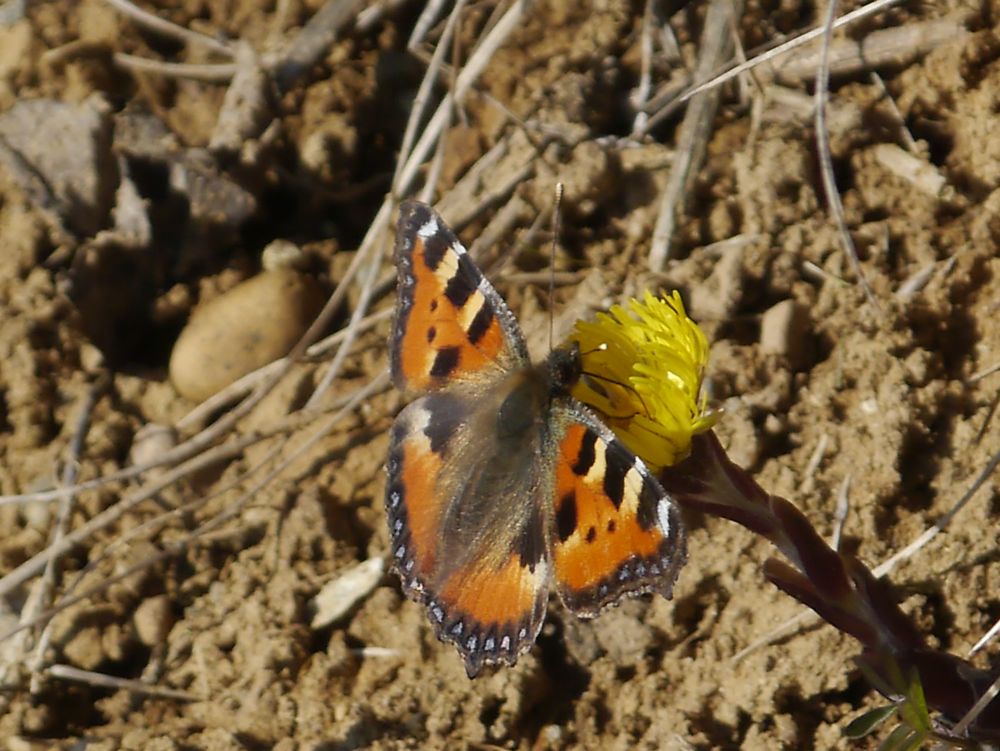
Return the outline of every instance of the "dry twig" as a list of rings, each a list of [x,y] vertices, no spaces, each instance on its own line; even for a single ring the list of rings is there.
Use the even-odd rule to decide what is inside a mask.
[[[708,141],[719,98],[718,89],[712,89],[692,98],[680,128],[672,166],[661,200],[647,264],[652,271],[661,271],[668,257],[677,214],[683,207],[689,179],[700,167]],[[732,0],[712,0],[707,10],[704,28],[699,45],[700,55],[694,75],[695,80],[705,80],[731,53],[731,38],[728,29],[737,11]]]
[[[819,66],[816,73],[815,108],[815,128],[820,166],[828,207],[837,227],[844,251],[857,278],[874,310],[881,315],[881,309],[861,266],[856,247],[848,230],[843,208],[834,174],[826,118],[829,76],[829,47],[837,6],[837,0],[828,0],[828,4]]]

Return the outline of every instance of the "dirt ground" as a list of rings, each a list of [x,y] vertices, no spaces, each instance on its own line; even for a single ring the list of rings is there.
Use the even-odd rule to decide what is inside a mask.
[[[0,504],[0,633],[62,602],[39,651],[40,626],[0,642],[0,748],[231,749],[469,748],[550,749],[868,748],[874,741],[845,741],[843,725],[882,701],[853,665],[858,643],[811,618],[775,633],[804,609],[762,578],[769,544],[723,519],[689,518],[689,558],[671,600],[638,598],[589,622],[575,620],[553,599],[537,645],[515,665],[469,680],[453,648],[437,642],[421,607],[404,599],[395,575],[377,576],[334,621],[312,628],[317,592],[361,563],[386,556],[383,463],[400,395],[381,387],[343,415],[297,418],[337,349],[295,363],[272,393],[209,442],[223,448],[214,462],[175,473],[173,447],[229,415],[230,404],[188,414],[226,379],[215,360],[248,356],[255,368],[285,351],[347,271],[390,186],[411,105],[446,21],[438,17],[413,52],[406,47],[424,4],[399,1],[350,20],[313,66],[268,80],[248,130],[223,133],[228,81],[193,80],[137,68],[116,54],[174,63],[213,64],[276,54],[323,5],[319,1],[199,0],[142,7],[243,51],[234,58],[150,31],[99,0],[2,5],[0,78],[0,493],[37,493],[169,457],[171,463],[76,494],[69,505],[49,500]],[[696,64],[707,3],[658,2],[644,25],[644,2],[531,3],[450,118],[444,150],[428,152],[414,188],[436,173],[438,201],[543,352],[549,325],[648,289],[679,289],[711,342],[709,394],[726,411],[716,429],[734,460],[751,469],[763,487],[798,504],[825,537],[833,536],[846,498],[842,545],[873,567],[914,540],[959,500],[1000,447],[1000,257],[1000,4],[969,1],[905,2],[852,24],[838,39],[864,42],[865,65],[834,70],[829,105],[830,144],[848,227],[879,310],[866,301],[825,205],[811,111],[813,62],[758,68],[723,85],[702,163],[687,185],[667,264],[652,272],[646,263],[685,108],[676,107],[637,136],[633,95],[644,75],[644,41],[651,43],[651,98],[682,90]],[[987,482],[936,539],[891,573],[901,601],[933,645],[963,657],[1000,616],[1000,494]],[[277,239],[301,248],[300,271],[233,309],[208,308],[209,333],[188,353],[187,376],[200,383],[179,393],[168,371],[172,347],[190,315],[258,273],[263,249]],[[733,30],[747,53],[818,24],[825,3],[746,1]],[[383,314],[360,331],[324,400],[327,406],[354,394],[385,370],[388,323]],[[511,4],[476,1],[464,9],[432,105]],[[45,575],[11,579],[48,546],[61,523],[67,532],[92,524]],[[566,183],[553,301],[548,292],[552,186]],[[393,271],[387,261],[379,268],[372,310],[391,309]],[[92,673],[147,683],[176,696],[94,685]],[[355,283],[321,335],[342,329],[360,301]],[[995,639],[973,661],[988,668],[1000,653]]]

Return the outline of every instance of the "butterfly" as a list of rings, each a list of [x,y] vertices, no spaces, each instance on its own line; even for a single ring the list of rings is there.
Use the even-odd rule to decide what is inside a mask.
[[[486,664],[513,663],[534,644],[543,621],[550,588],[554,588],[567,608],[579,617],[592,618],[625,596],[653,591],[668,597],[686,555],[686,537],[677,508],[641,460],[629,452],[595,414],[570,396],[569,390],[583,374],[578,348],[555,348],[545,361],[533,365],[515,316],[438,214],[419,202],[401,205],[396,237],[397,297],[390,342],[390,370],[397,389],[418,396],[398,414],[391,431],[385,500],[393,564],[406,595],[424,606],[438,638],[457,646],[470,679]]]

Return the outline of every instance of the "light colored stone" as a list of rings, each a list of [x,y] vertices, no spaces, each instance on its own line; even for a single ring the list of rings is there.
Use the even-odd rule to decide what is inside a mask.
[[[323,303],[323,296],[317,283],[310,278],[288,269],[264,272],[242,283],[197,309],[174,345],[169,367],[171,381],[182,395],[197,401],[203,400],[250,372],[288,353],[310,324]]]
[[[165,454],[175,447],[177,442],[176,432],[172,427],[155,423],[148,423],[140,428],[135,434],[130,451],[130,460],[133,465],[138,466],[149,464]]]
[[[22,508],[22,515],[27,525],[37,530],[48,533],[52,519],[53,504],[49,502],[36,501],[25,504]]]
[[[808,332],[810,324],[808,311],[793,300],[789,299],[772,306],[762,317],[760,339],[761,351],[765,354],[785,357],[792,368],[797,369],[804,366],[808,350]]]
[[[311,622],[312,629],[320,629],[337,622],[359,601],[370,593],[382,579],[384,568],[384,561],[382,557],[374,557],[355,566],[325,585],[312,601],[312,606],[316,610]]]
[[[84,670],[95,670],[105,659],[100,630],[95,626],[87,626],[77,631],[63,647],[63,655],[70,664]]]
[[[305,255],[300,247],[291,241],[279,238],[272,241],[263,249],[261,256],[261,263],[264,271],[273,271],[287,269],[301,269],[305,259]]]
[[[49,200],[71,227],[84,236],[93,236],[105,223],[113,202],[117,172],[111,149],[111,106],[98,94],[94,94],[78,105],[47,99],[32,99],[21,101],[0,116],[0,133],[9,149],[31,168],[15,170],[18,181],[35,202],[47,209]],[[3,161],[9,166],[17,161],[8,156]]]
[[[150,648],[164,643],[174,623],[174,617],[169,598],[165,595],[159,595],[144,600],[137,608],[133,617],[136,633],[141,643]]]

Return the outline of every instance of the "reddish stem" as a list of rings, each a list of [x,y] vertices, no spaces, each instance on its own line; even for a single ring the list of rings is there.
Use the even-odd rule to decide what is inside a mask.
[[[662,486],[682,506],[734,521],[771,541],[793,565],[772,558],[765,563],[765,574],[772,583],[813,610],[827,622],[861,642],[864,648],[861,659],[888,685],[904,693],[906,686],[894,686],[895,677],[917,671],[928,707],[957,722],[989,688],[996,677],[955,656],[928,648],[918,629],[898,607],[887,583],[878,580],[859,560],[831,549],[799,510],[787,500],[766,493],[747,472],[731,462],[712,431],[694,437],[690,457],[661,473]],[[1000,739],[1000,701],[993,700],[968,728],[969,738],[986,741]]]

